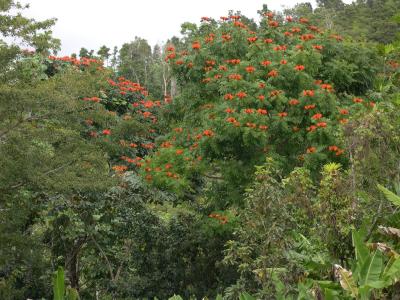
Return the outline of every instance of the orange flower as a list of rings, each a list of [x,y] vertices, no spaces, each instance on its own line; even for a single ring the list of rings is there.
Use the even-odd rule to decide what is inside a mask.
[[[111,130],[109,129],[105,129],[102,131],[103,135],[111,135]]]
[[[312,125],[308,127],[307,130],[307,131],[311,132],[316,130],[317,128],[317,126],[313,125]]]
[[[113,166],[112,169],[118,173],[120,173],[124,172],[128,169],[127,166],[121,165],[115,165],[117,166]]]
[[[268,129],[268,126],[266,125],[259,125],[259,129],[264,131]]]
[[[143,112],[143,116],[146,118],[151,116],[152,114],[153,113],[149,112],[145,111],[147,112]]]
[[[280,64],[284,65],[287,64],[287,60],[283,59],[280,61]]]
[[[247,95],[245,92],[241,91],[237,93],[236,96],[240,99],[242,99],[246,97]]]
[[[258,109],[257,112],[258,114],[265,115],[267,114],[267,110],[263,109]]]
[[[228,108],[224,111],[227,113],[234,113],[234,109]]]
[[[136,148],[137,146],[138,145],[134,143],[130,143],[129,147],[130,146],[132,148]]]
[[[291,99],[289,102],[289,104],[293,106],[299,104],[300,103],[299,100],[295,99]]]
[[[310,147],[308,148],[307,149],[307,153],[312,154],[310,153],[315,153],[316,152],[316,148],[314,147]]]
[[[231,117],[230,117],[226,119],[227,122],[232,123],[236,123],[237,121],[235,118]]]
[[[339,113],[340,111],[340,114],[345,115],[349,114],[349,111],[346,109],[340,109]]]
[[[222,35],[223,42],[226,42],[231,40],[231,35],[227,34],[223,34],[225,35]]]
[[[224,71],[228,70],[227,69],[227,67],[223,65],[221,65],[220,67],[219,65],[219,70]]]
[[[329,146],[328,149],[330,151],[336,151],[340,149],[335,145],[331,145],[333,146]]]
[[[192,49],[195,50],[199,50],[201,47],[200,43],[197,41],[196,41],[192,43]]]
[[[303,92],[303,96],[307,96],[312,97],[315,95],[314,90],[304,90]]]
[[[181,155],[184,151],[183,149],[177,149],[176,152],[177,155]]]
[[[321,45],[313,45],[312,47],[316,50],[322,50],[323,48],[323,46]]]
[[[328,91],[329,92],[333,90],[333,89],[332,85],[328,84],[321,84],[321,88]]]
[[[299,20],[300,23],[306,24],[310,21],[306,18],[301,17]]]
[[[344,153],[344,150],[340,149],[337,151],[336,151],[335,155],[338,156],[339,156]]]
[[[327,126],[327,123],[325,122],[321,122],[317,123],[318,128],[319,127],[323,127],[323,128]]]
[[[243,111],[247,114],[251,114],[255,111],[253,109],[249,108],[248,108]]]
[[[303,71],[305,69],[304,65],[297,65],[296,67],[295,65],[295,70],[299,71]]]
[[[278,116],[282,118],[287,116],[289,114],[286,112],[281,112],[277,114],[279,115]]]
[[[314,104],[310,104],[312,105],[308,105],[304,106],[305,111],[306,110],[310,110],[315,108],[317,106]]]
[[[261,62],[261,65],[265,66],[269,66],[272,62],[268,60],[265,60]]]
[[[235,65],[240,64],[241,60],[239,59],[232,59],[224,61],[229,64]]]
[[[355,103],[362,103],[363,101],[363,99],[361,98],[354,98],[353,101]]]
[[[257,125],[254,123],[249,122],[245,124],[247,125],[245,126],[252,128],[257,128]]]
[[[258,98],[260,101],[264,101],[265,100],[265,96],[263,95],[259,95]]]
[[[277,70],[273,70],[271,71],[266,75],[269,77],[277,77],[278,75],[278,71]]]
[[[230,79],[237,80],[241,80],[242,78],[243,77],[239,74],[231,74],[227,77]]]
[[[267,44],[273,43],[273,39],[267,38],[268,39],[264,39],[264,43],[268,43]]]
[[[278,27],[279,25],[280,24],[276,21],[269,21],[268,24],[269,26],[274,27]]]
[[[245,68],[246,72],[251,73],[252,73],[256,70],[255,69],[253,66],[249,66]]]
[[[233,100],[234,96],[232,94],[228,93],[229,94],[224,95],[224,99],[227,100]]]
[[[208,129],[206,130],[204,130],[203,133],[205,136],[211,137],[215,134],[214,133],[212,130]]]
[[[315,120],[321,119],[323,116],[321,113],[316,113],[318,114],[314,114],[311,118]]]

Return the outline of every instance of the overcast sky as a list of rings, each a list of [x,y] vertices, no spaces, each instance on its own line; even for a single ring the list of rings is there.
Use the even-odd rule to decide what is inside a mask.
[[[284,7],[291,7],[301,1],[295,0],[199,0],[63,0],[23,0],[22,3],[30,3],[30,8],[24,14],[39,20],[56,17],[58,21],[53,29],[54,36],[62,40],[62,55],[68,55],[74,52],[78,52],[81,47],[98,50],[101,45],[106,45],[111,48],[133,40],[137,36],[147,39],[151,45],[165,41],[174,35],[179,35],[180,25],[184,22],[199,22],[202,16],[218,18],[227,14],[228,10],[241,11],[244,15],[258,19],[257,10],[261,9],[264,2],[271,10],[280,10]]]

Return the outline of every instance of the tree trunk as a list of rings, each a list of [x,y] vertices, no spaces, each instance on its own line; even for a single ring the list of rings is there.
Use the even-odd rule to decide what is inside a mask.
[[[75,290],[79,291],[79,260],[78,258],[81,248],[87,239],[86,237],[82,237],[80,238],[74,242],[73,246],[70,250],[66,255],[65,268],[68,271],[67,276],[70,282],[71,287],[77,289]]]

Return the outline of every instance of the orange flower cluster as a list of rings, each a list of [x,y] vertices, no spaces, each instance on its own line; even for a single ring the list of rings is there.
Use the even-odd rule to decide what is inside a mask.
[[[78,66],[82,65],[83,66],[88,66],[92,64],[99,65],[97,66],[102,66],[103,64],[103,62],[99,60],[90,58],[86,58],[84,57],[80,59],[75,58],[73,57],[65,56],[63,57],[49,56],[48,59],[54,61],[58,61],[71,63],[72,64]]]
[[[98,103],[102,100],[98,97],[86,97],[82,99],[85,101],[89,101]]]
[[[210,214],[209,217],[215,219],[219,221],[222,225],[227,223],[228,222],[228,218],[229,217],[218,214]]]

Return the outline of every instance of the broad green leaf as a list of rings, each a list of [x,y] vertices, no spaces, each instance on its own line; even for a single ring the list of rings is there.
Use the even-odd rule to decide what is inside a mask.
[[[323,291],[324,299],[327,300],[334,300],[339,298],[337,297],[339,294],[338,292],[332,289],[326,288],[325,288],[321,291]]]
[[[360,285],[364,285],[368,286],[374,282],[380,280],[380,276],[382,271],[383,261],[382,253],[378,250],[371,254],[363,264],[359,273]]]
[[[54,300],[64,300],[65,288],[64,277],[65,279],[64,272],[64,271],[62,267],[58,267],[58,270],[54,273],[53,278],[53,286]]]
[[[387,282],[381,280],[377,280],[379,281],[370,282],[367,286],[375,289],[381,289],[387,286]]]
[[[359,231],[353,230],[352,235],[353,245],[355,249],[355,250],[357,265],[361,267],[364,263],[370,254],[368,249],[364,242],[364,238],[361,232],[362,231]]]
[[[392,284],[400,279],[400,259],[398,258],[391,264],[389,268],[385,269],[384,274],[383,272],[382,278],[390,284]]]
[[[272,281],[275,287],[276,296],[275,294],[275,296],[277,300],[284,300],[285,298],[285,286],[283,282],[279,279],[278,275],[274,272],[271,275]]]
[[[384,194],[387,200],[391,201],[394,205],[399,206],[400,206],[400,197],[395,194],[389,190],[382,186],[378,184],[377,186],[380,191]]]
[[[223,300],[222,296],[219,294],[218,294],[215,300]]]

